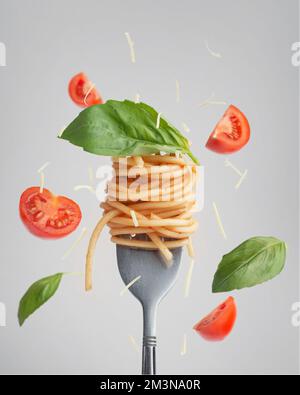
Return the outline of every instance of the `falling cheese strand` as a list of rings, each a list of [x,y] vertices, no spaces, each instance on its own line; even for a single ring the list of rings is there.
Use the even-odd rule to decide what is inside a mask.
[[[68,257],[81,241],[87,232],[87,228],[85,227],[83,228],[82,229],[81,234],[79,236],[71,246],[65,253],[62,257],[62,260],[64,260]]]
[[[185,333],[183,336],[183,339],[181,351],[181,356],[184,356],[187,352],[187,336]]]
[[[215,202],[213,202],[213,206],[214,210],[218,225],[222,234],[225,240],[226,239],[227,239],[226,233],[225,232],[224,227],[222,223],[220,215]]]
[[[132,345],[135,350],[135,351],[139,352],[139,348],[137,343],[135,339],[132,335],[129,335],[129,339]]]
[[[193,258],[190,262],[190,265],[186,276],[185,283],[184,292],[184,296],[186,299],[189,295],[191,282],[194,266],[194,262]]]
[[[221,58],[223,56],[219,53],[215,52],[212,50],[211,49],[209,46],[207,41],[205,41],[205,44],[208,51],[211,55],[217,58]]]
[[[160,126],[160,122],[161,116],[163,114],[159,113],[158,113],[157,117],[156,126],[157,130]]]
[[[130,50],[130,54],[132,63],[135,63],[136,61],[135,53],[134,48],[134,43],[131,38],[130,34],[127,32],[125,32],[125,37],[126,35],[127,40]]]
[[[248,172],[247,168],[242,175],[240,179],[236,185],[235,188],[237,189],[239,188],[241,184],[244,180]]]
[[[89,95],[95,86],[95,84],[91,83],[91,85],[86,94],[83,101],[86,106],[88,106],[88,105],[87,101],[86,101]]]
[[[126,285],[124,289],[120,292],[120,296],[122,296],[128,291],[130,287],[134,285],[141,277],[141,275],[138,276],[131,281],[131,282]]]

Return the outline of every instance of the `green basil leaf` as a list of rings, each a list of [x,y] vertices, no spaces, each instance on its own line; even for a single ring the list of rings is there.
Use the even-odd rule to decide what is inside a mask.
[[[19,325],[22,326],[25,320],[33,313],[53,296],[57,290],[60,284],[62,277],[64,273],[58,273],[41,279],[32,284],[26,292],[20,301],[19,305],[18,314]]]
[[[137,103],[127,100],[122,101],[108,100],[106,103],[89,107],[81,112],[75,119],[63,132],[60,138],[67,140],[74,145],[82,147],[86,151],[99,155],[110,156],[136,156],[157,153],[164,151],[168,153],[173,153],[179,151],[190,156],[197,165],[198,161],[191,152],[188,139],[185,137],[163,117],[160,118],[159,128],[156,127],[158,112],[148,105],[144,103]]]
[[[286,257],[286,244],[282,241],[274,237],[254,237],[245,241],[229,253],[224,255],[214,276],[212,287],[213,293],[223,292],[255,286],[273,278],[281,272],[284,266]]]

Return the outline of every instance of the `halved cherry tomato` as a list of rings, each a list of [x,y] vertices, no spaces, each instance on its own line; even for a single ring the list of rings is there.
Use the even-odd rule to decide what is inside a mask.
[[[40,193],[40,187],[30,187],[23,192],[20,198],[19,207],[20,216],[24,224],[30,232],[39,237],[44,238],[60,238],[66,236],[75,230],[81,221],[81,211],[77,203],[66,197],[53,195],[49,190],[45,189]]]
[[[82,107],[88,107],[92,105],[98,104],[102,104],[103,100],[97,90],[92,83],[85,74],[81,72],[75,76],[70,80],[68,90],[69,90],[69,94],[74,103]]]
[[[193,329],[195,329],[197,333],[205,339],[211,341],[220,341],[224,339],[231,331],[234,325],[236,319],[237,311],[235,302],[234,298],[230,296],[230,297],[204,318],[196,324],[194,325]]]
[[[214,130],[211,134],[206,144],[207,148],[215,152],[223,154],[227,154],[235,152],[239,150],[246,145],[249,140],[250,136],[250,127],[247,119],[243,113],[236,107],[232,105],[230,105],[221,119],[216,126]]]

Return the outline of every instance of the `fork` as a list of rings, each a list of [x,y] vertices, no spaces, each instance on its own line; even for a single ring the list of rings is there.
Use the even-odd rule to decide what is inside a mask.
[[[116,247],[118,268],[122,279],[126,285],[139,276],[142,276],[128,289],[141,303],[143,310],[143,335],[142,358],[142,375],[156,375],[156,319],[158,306],[163,297],[167,294],[174,284],[176,279],[181,260],[182,251],[182,247],[172,249],[173,257],[172,265],[167,267],[163,259],[158,251],[152,251],[117,245]]]

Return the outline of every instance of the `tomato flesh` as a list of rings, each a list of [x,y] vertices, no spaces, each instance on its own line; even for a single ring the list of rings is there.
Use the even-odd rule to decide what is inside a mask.
[[[31,233],[39,237],[54,239],[66,236],[75,230],[81,221],[81,211],[77,203],[66,197],[53,195],[49,190],[45,189],[41,192],[39,187],[30,187],[23,192],[20,198],[19,208],[20,216],[24,224]]]
[[[97,90],[92,83],[84,73],[79,73],[72,78],[69,83],[69,94],[74,103],[82,107],[88,107],[92,105],[98,104],[102,104],[103,100]]]
[[[236,106],[230,105],[221,119],[216,126],[214,130],[211,134],[206,144],[207,148],[215,152],[223,154],[227,154],[235,152],[239,150],[246,145],[250,138],[250,127],[248,121],[246,117]]]
[[[234,298],[230,296],[226,301],[221,304],[209,314],[192,327],[197,333],[205,339],[211,341],[220,341],[224,339],[231,331],[234,325],[236,319],[237,311],[235,302]]]

